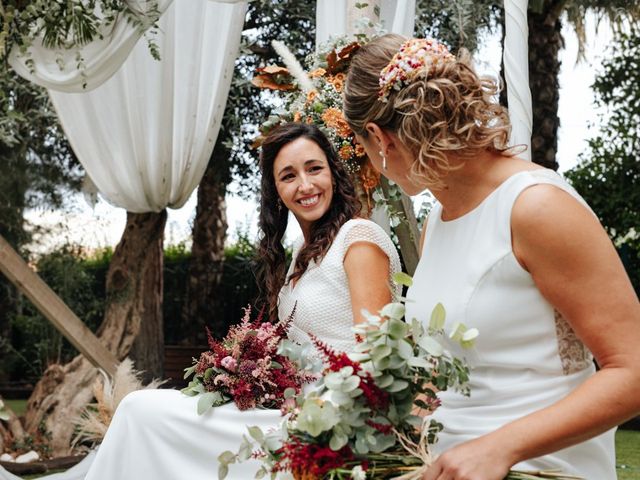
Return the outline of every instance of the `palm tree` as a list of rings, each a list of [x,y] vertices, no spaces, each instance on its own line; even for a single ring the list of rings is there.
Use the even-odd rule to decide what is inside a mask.
[[[590,12],[595,14],[598,20],[607,18],[615,30],[624,29],[625,23],[640,20],[640,4],[632,0],[538,0],[529,2],[528,18],[529,36],[529,81],[532,95],[533,113],[533,128],[531,142],[532,157],[533,161],[543,166],[557,170],[558,162],[556,158],[557,148],[557,135],[559,123],[558,112],[560,59],[558,54],[564,46],[564,40],[561,33],[563,14],[576,31],[579,42],[579,56],[583,58],[586,41],[585,16]]]

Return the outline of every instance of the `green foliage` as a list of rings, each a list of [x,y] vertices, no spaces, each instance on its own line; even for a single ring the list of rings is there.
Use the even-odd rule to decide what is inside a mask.
[[[6,315],[9,321],[7,335],[0,337],[0,381],[33,381],[39,378],[48,364],[52,362],[66,362],[78,353],[27,300],[20,296],[16,307]],[[109,248],[99,251],[88,257],[78,248],[68,245],[41,257],[36,264],[37,271],[45,281],[92,330],[96,331],[103,319],[105,306],[106,277],[113,251]],[[211,319],[222,317],[224,325],[229,326],[238,322],[242,315],[243,309],[257,297],[257,288],[253,270],[255,254],[255,247],[246,233],[240,232],[238,241],[225,249],[225,260],[220,294],[222,299],[220,311],[211,313]],[[185,342],[181,313],[185,295],[189,261],[191,254],[183,243],[165,249],[164,266],[164,297],[163,308],[165,344],[181,344]],[[218,333],[225,334],[227,327]]]
[[[305,2],[294,0],[256,0],[249,3],[244,28],[242,33],[240,53],[236,61],[234,73],[220,132],[212,157],[223,183],[227,185],[233,176],[240,185],[239,193],[246,196],[256,192],[258,184],[256,180],[258,170],[257,153],[251,145],[259,134],[258,127],[280,102],[278,93],[260,90],[250,83],[258,67],[281,62],[271,45],[271,40],[279,40],[286,44],[298,59],[304,59],[315,47],[315,2]]]
[[[417,0],[416,5],[415,28],[415,35],[421,37],[434,37],[451,47],[455,51],[462,47],[472,52],[476,50],[483,35],[494,32],[500,27],[500,13],[504,2],[496,0],[458,0],[454,1],[446,0]]]
[[[53,326],[38,311],[33,305],[21,297],[16,311],[9,315],[9,338],[0,340],[0,349],[5,351],[7,359],[0,368],[5,369],[5,375],[11,376],[21,372],[17,379],[39,378],[50,363],[67,362],[76,354],[75,350]],[[104,309],[104,304],[100,296],[96,294],[95,287],[96,280],[91,270],[83,262],[81,254],[77,247],[65,246],[40,258],[35,266],[40,276],[91,329],[95,330],[102,320]]]
[[[160,16],[157,0],[142,2],[128,2],[108,0],[55,0],[10,0],[0,3],[0,62],[15,46],[21,54],[29,56],[27,50],[37,37],[41,38],[44,46],[48,48],[57,48],[76,51],[76,65],[82,70],[84,62],[80,53],[80,47],[96,39],[113,27],[116,20],[122,17],[143,35],[150,28],[154,33]],[[148,40],[151,52],[157,59],[157,48],[152,40]],[[30,58],[27,64],[33,66]]]
[[[640,30],[636,29],[627,34],[620,35],[610,49],[603,62],[603,70],[597,77],[593,86],[597,105],[606,107],[607,113],[602,115],[603,127],[597,135],[588,141],[588,151],[582,156],[581,163],[565,174],[572,184],[591,206],[618,248],[636,290],[640,292]]]

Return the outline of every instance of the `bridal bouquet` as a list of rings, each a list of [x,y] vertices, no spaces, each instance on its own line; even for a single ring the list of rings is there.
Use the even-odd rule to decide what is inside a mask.
[[[276,324],[262,321],[262,313],[252,322],[251,317],[251,309],[247,308],[241,323],[231,328],[223,341],[216,341],[207,329],[210,351],[203,352],[198,360],[190,367],[185,370],[185,378],[194,375],[188,386],[181,391],[189,396],[201,394],[198,404],[198,413],[202,414],[212,407],[233,401],[241,411],[258,407],[280,409],[286,396],[300,394],[304,384],[317,379],[313,373],[300,365],[293,356],[281,353],[288,329],[293,317],[293,312],[287,319]]]
[[[437,392],[453,387],[467,394],[468,370],[463,361],[450,355],[438,340],[444,335],[445,310],[440,304],[435,308],[427,329],[415,319],[411,324],[403,322],[404,304],[392,303],[382,309],[379,316],[367,314],[367,322],[354,328],[361,341],[353,354],[337,353],[314,338],[314,343],[325,359],[324,375],[315,389],[306,395],[292,396],[291,405],[281,431],[265,433],[254,427],[249,429],[251,438],[245,438],[239,453],[225,452],[220,457],[220,478],[224,478],[229,464],[255,456],[262,460],[263,466],[256,477],[290,471],[296,478],[312,479],[381,478],[408,473],[413,476],[405,478],[419,478],[418,468],[430,462],[428,445],[433,443],[442,426],[417,414],[433,411],[438,405]],[[449,336],[469,348],[478,334],[476,329],[467,329],[462,325],[456,325]]]
[[[465,394],[469,393],[467,385],[469,371],[463,360],[452,356],[441,342],[446,335],[466,349],[472,347],[479,332],[458,322],[445,332],[445,309],[440,303],[436,306],[426,327],[415,319],[409,324],[403,320],[405,308],[402,303],[393,303],[384,307],[378,316],[367,314],[367,322],[354,327],[360,341],[354,354],[337,353],[315,338],[314,343],[326,360],[323,375],[315,389],[305,395],[291,395],[287,418],[282,422],[280,430],[264,432],[257,427],[250,427],[237,453],[226,451],[219,456],[219,479],[225,479],[230,464],[250,458],[259,458],[263,465],[256,474],[257,479],[269,474],[273,480],[279,472],[289,472],[294,478],[306,480],[380,479],[419,480],[433,460],[430,448],[436,441],[442,425],[430,419],[429,414],[439,407],[437,392],[453,388]],[[511,471],[508,480],[563,479],[576,478],[552,472],[527,472]]]

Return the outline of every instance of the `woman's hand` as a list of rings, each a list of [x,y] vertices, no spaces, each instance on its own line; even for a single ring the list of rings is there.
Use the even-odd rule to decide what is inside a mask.
[[[503,480],[507,475],[514,462],[513,462],[507,449],[493,441],[489,436],[484,436],[477,439],[468,441],[450,449],[438,457],[423,476],[423,480]]]

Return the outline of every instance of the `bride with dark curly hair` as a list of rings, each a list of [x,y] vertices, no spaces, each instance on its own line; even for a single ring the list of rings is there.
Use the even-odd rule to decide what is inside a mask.
[[[288,336],[298,342],[309,341],[310,333],[335,350],[350,351],[355,345],[355,336],[350,327],[362,320],[362,308],[376,312],[398,294],[391,282],[392,275],[400,271],[399,257],[391,240],[379,226],[368,220],[357,218],[360,210],[353,185],[329,141],[316,126],[292,122],[274,129],[263,142],[261,158],[262,184],[259,221],[262,234],[259,247],[260,267],[257,274],[270,321],[288,317],[296,309]],[[279,410],[240,410],[232,403],[211,409],[203,415],[197,415],[198,397],[189,397],[176,390],[144,390],[130,393],[120,404],[85,480],[164,480],[217,478],[217,456],[225,450],[237,450],[248,426],[259,426],[264,430],[276,427],[282,418]],[[283,238],[291,213],[304,235],[295,245],[291,265],[287,268]],[[241,480],[253,478],[261,463],[254,460],[231,466],[227,478]]]

